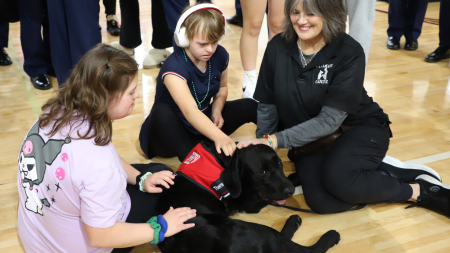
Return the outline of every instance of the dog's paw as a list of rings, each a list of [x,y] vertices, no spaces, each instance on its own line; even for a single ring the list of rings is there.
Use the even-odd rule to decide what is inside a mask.
[[[297,230],[299,228],[302,223],[302,219],[297,215],[291,215],[286,222],[286,226],[288,224],[295,224]]]
[[[294,234],[298,229],[302,222],[301,218],[297,215],[293,215],[289,217],[284,226],[281,232],[281,234],[290,239],[292,238]]]
[[[340,234],[335,230],[331,230],[327,232],[321,237],[321,240],[324,240],[324,243],[328,244],[328,245],[330,248],[339,243],[340,239]]]

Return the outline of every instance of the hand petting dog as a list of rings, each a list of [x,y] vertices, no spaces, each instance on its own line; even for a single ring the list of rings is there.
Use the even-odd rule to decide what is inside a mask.
[[[176,178],[175,177],[171,171],[169,171],[163,170],[165,171],[160,171],[152,174],[150,175],[145,179],[143,187],[146,192],[151,193],[160,193],[164,190],[158,185],[161,185],[168,189],[171,187],[169,186],[174,184],[173,178],[174,179]]]
[[[269,146],[271,146],[269,142],[266,138],[260,138],[256,139],[249,139],[240,141],[237,145],[237,148],[240,149],[248,147],[250,145],[254,145],[263,144]],[[278,145],[277,139],[275,134],[270,135],[270,136],[273,143],[273,149],[275,149],[278,147],[277,143]]]
[[[196,224],[192,223],[185,224],[183,223],[190,219],[196,217],[196,210],[188,207],[176,208],[170,207],[170,208],[163,216],[166,221],[168,225],[167,232],[166,230],[165,237],[169,237],[182,231],[186,229],[191,228],[195,226],[195,225]]]

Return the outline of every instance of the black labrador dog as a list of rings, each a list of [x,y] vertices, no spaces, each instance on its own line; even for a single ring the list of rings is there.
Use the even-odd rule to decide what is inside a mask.
[[[293,215],[289,218],[281,232],[263,225],[232,219],[228,216],[236,212],[258,213],[261,209],[269,204],[281,205],[294,193],[294,187],[284,174],[281,160],[271,148],[265,145],[255,145],[236,151],[232,157],[228,157],[223,154],[218,154],[213,143],[202,142],[200,145],[208,152],[212,154],[215,159],[225,170],[220,174],[220,178],[224,185],[228,189],[230,197],[220,200],[209,191],[183,176],[178,172],[173,186],[163,192],[158,202],[155,212],[160,214],[168,211],[170,207],[190,207],[197,210],[197,216],[185,223],[195,223],[195,227],[186,230],[164,240],[158,245],[162,253],[275,253],[290,252],[325,252],[339,242],[340,238],[339,233],[333,230],[329,231],[322,236],[317,243],[310,247],[302,246],[290,241],[301,223],[299,215]],[[192,156],[190,162],[199,157]]]

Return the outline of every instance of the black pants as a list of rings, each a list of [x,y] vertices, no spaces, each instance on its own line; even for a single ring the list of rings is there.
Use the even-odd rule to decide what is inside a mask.
[[[116,0],[103,0],[103,4],[105,9],[105,14],[108,15],[115,15],[116,13]]]
[[[188,0],[151,0],[152,8],[152,21],[153,33],[151,45],[156,49],[164,49],[173,46],[173,36],[177,22],[184,8],[190,4]],[[196,3],[211,3],[211,0],[197,0]]]
[[[7,22],[0,22],[0,50],[1,50],[8,47],[9,27],[9,23]]]
[[[440,46],[450,47],[450,14],[449,16],[450,10],[450,1],[446,0],[441,0],[440,5],[439,26],[439,34]]]
[[[47,0],[48,15],[50,32],[49,30],[50,40],[51,56],[54,69],[57,76],[59,86],[63,85],[67,79],[71,71],[85,53],[97,44],[101,42],[101,34],[99,28],[99,19],[100,7],[98,1],[86,0],[79,0],[75,1],[69,0]]]
[[[403,35],[408,39],[416,39],[420,36],[424,19],[428,4],[428,0],[397,0],[389,2],[389,26],[387,32],[388,36],[401,38]]]
[[[347,210],[356,204],[384,202],[406,202],[412,195],[412,188],[406,183],[382,174],[377,170],[386,154],[389,145],[390,131],[388,126],[383,126],[374,118],[362,124],[354,127],[340,136],[329,150],[316,154],[294,154],[292,150],[288,153],[289,158],[294,162],[296,170],[300,177],[305,199],[310,208],[318,213],[335,213]]]
[[[135,187],[136,186],[127,185],[127,191],[130,197],[131,201],[131,207],[130,212],[125,222],[132,223],[146,223],[151,217],[156,215],[155,210],[156,204],[161,194],[151,194],[142,192]],[[165,170],[173,172],[173,170],[163,164],[157,163],[151,163],[149,164],[132,164],[133,167],[142,172],[151,172],[153,173]],[[118,253],[124,253],[129,252],[135,247],[130,247],[128,248],[116,248],[111,252]]]
[[[20,36],[24,60],[23,68],[30,78],[40,75],[44,75],[53,70],[53,66],[51,56],[49,25],[47,6],[47,0],[19,0],[19,11],[21,19]]]
[[[127,48],[136,48],[142,43],[140,30],[139,7],[139,0],[120,0],[121,18],[120,40],[119,44]]]
[[[148,150],[151,155],[146,154],[149,158],[154,156],[169,157],[177,156],[182,162],[190,151],[200,142],[208,138],[202,135],[197,135],[191,132],[186,128],[177,112],[174,112],[168,104],[161,103],[154,106],[149,116],[149,145]],[[256,124],[256,116],[257,102],[251,99],[239,99],[232,101],[227,101],[222,111],[222,116],[224,120],[224,124],[221,130],[227,135],[231,134],[244,124],[252,122]]]

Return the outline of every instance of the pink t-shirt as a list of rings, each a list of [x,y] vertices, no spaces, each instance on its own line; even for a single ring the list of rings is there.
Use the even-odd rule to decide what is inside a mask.
[[[84,124],[68,134],[68,127],[50,138],[46,134],[50,129],[39,129],[37,122],[29,131],[20,149],[18,163],[19,167],[18,174],[19,205],[18,212],[18,232],[26,252],[110,252],[112,248],[100,248],[91,246],[85,231],[83,223],[93,227],[104,228],[113,226],[116,221],[125,221],[129,213],[131,201],[126,190],[127,177],[119,156],[111,141],[107,146],[96,146],[93,139],[85,140],[78,140],[71,138],[78,129],[82,133],[87,131],[87,124]]]

